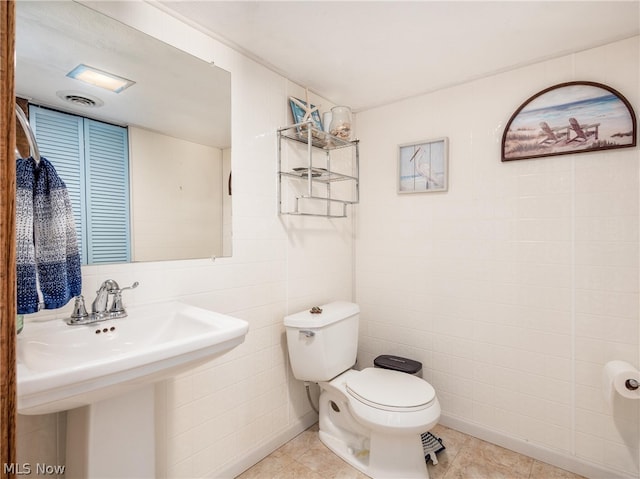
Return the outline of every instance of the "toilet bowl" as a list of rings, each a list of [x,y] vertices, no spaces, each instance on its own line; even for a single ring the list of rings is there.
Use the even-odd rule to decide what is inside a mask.
[[[318,383],[321,390],[319,405],[319,438],[326,446],[345,461],[374,479],[408,479],[429,478],[420,435],[437,424],[441,410],[434,388],[421,378],[397,371],[375,368],[353,369],[357,347],[359,308],[354,303],[336,302],[319,307],[323,312],[319,314],[306,311],[285,317],[285,323],[289,354],[294,376],[299,380]]]
[[[331,450],[350,464],[373,478],[427,478],[428,474],[422,446],[421,435],[436,425],[440,415],[440,406],[434,390],[427,382],[419,378],[395,371],[368,368],[361,371],[349,370],[329,382],[321,383],[320,410],[320,439]]]

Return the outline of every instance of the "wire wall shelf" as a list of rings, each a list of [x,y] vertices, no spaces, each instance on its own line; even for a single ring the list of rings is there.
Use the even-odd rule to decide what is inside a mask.
[[[359,203],[359,140],[350,141],[336,137],[316,128],[311,122],[303,122],[278,129],[278,213],[282,215],[315,216],[334,218],[347,218],[347,206]]]

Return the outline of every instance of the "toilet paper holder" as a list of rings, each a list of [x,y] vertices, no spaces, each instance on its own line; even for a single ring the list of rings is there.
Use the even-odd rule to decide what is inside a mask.
[[[625,382],[625,387],[629,390],[633,391],[637,390],[640,386],[640,383],[635,379],[627,379]]]

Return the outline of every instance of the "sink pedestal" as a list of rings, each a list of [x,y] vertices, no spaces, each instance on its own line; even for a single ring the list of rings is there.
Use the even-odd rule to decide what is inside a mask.
[[[23,414],[45,414],[68,410],[66,479],[155,479],[155,384],[217,358],[242,343],[248,331],[248,321],[176,301],[129,307],[128,318],[109,320],[96,324],[70,326],[61,320],[33,321],[17,339],[17,353],[18,413]]]
[[[155,467],[154,384],[149,384],[139,389],[82,407],[67,411],[66,479],[123,479],[128,478],[155,479]]]

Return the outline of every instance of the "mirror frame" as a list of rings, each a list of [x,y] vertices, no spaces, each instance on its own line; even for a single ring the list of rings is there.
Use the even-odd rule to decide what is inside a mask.
[[[0,464],[15,464],[17,459],[16,448],[17,398],[16,375],[16,331],[15,326],[16,304],[15,188],[15,129],[16,123],[14,105],[15,90],[13,53],[15,49],[15,2],[0,2],[0,97],[0,116],[3,127],[0,137],[0,228],[1,260],[0,289]],[[0,477],[5,478],[10,476],[2,466]]]

